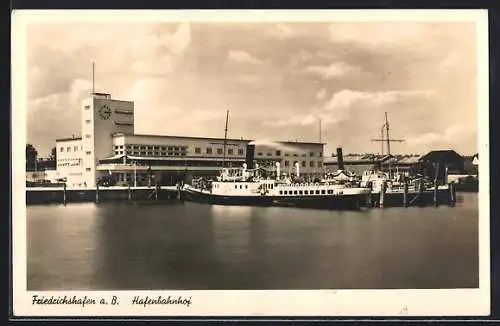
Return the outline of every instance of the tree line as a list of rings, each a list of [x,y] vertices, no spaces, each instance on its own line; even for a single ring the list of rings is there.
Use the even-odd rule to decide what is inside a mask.
[[[26,171],[35,171],[49,169],[55,169],[56,167],[57,154],[56,147],[53,147],[47,159],[43,159],[39,157],[39,153],[37,149],[33,145],[28,143],[26,146]]]

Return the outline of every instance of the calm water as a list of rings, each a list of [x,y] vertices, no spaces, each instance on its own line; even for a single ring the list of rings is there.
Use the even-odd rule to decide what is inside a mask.
[[[285,208],[266,208],[214,206],[193,203],[145,204],[117,203],[28,206],[28,290],[37,290],[230,289],[308,289],[331,288],[341,289],[364,288],[453,288],[478,286],[478,219],[477,194],[458,194],[457,207],[399,208],[374,209],[358,212],[342,212]]]

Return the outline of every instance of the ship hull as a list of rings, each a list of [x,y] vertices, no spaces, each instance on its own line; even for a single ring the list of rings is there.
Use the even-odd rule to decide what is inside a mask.
[[[267,207],[272,206],[306,208],[329,209],[357,210],[366,203],[366,194],[330,195],[300,196],[228,196],[212,194],[195,190],[182,190],[183,200],[218,205],[262,206]]]

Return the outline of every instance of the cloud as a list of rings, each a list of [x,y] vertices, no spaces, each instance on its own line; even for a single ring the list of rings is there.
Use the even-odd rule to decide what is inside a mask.
[[[242,75],[237,78],[238,82],[248,84],[254,84],[258,82],[258,80],[257,76],[248,74],[244,75]]]
[[[271,35],[280,38],[289,38],[294,36],[295,34],[292,29],[292,28],[285,24],[281,23],[274,25],[270,32]]]
[[[316,98],[319,100],[324,100],[326,98],[327,94],[327,92],[325,88],[322,89],[316,93]]]
[[[236,62],[245,63],[258,64],[262,64],[262,61],[254,57],[247,52],[238,50],[230,50],[228,54],[228,59],[232,60]]]
[[[336,23],[332,24],[328,27],[330,40],[334,42],[343,42],[357,44],[362,44],[368,47],[377,48],[398,47],[417,42],[419,42],[422,38],[430,29],[429,24],[424,23],[402,22],[366,22],[357,24],[349,23]]]
[[[455,68],[463,62],[463,59],[461,54],[457,52],[451,52],[440,62],[439,67],[443,70],[450,70]]]
[[[415,134],[409,137],[405,144],[411,147],[421,146],[425,146],[429,148],[440,148],[449,146],[448,144],[467,139],[475,136],[477,131],[464,124],[456,124],[448,127],[440,132],[429,132],[421,134]]]
[[[354,91],[345,89],[334,94],[331,98],[325,105],[325,110],[330,111],[345,110],[356,105],[360,105],[367,108],[374,107],[380,107],[411,100],[428,98],[434,93],[430,91],[419,91],[421,90],[411,91],[403,90],[397,91],[375,92],[369,91],[365,92],[359,91]]]
[[[344,76],[348,74],[355,73],[362,73],[363,71],[358,67],[353,66],[343,62],[337,62],[327,66],[315,65],[306,67],[304,72],[319,75],[325,79],[330,79]]]
[[[189,23],[182,23],[174,33],[171,38],[169,43],[171,52],[175,55],[179,56],[184,54],[191,42],[191,31]]]
[[[262,123],[262,125],[266,126],[277,127],[300,126],[306,126],[314,124],[317,120],[316,118],[311,115],[293,115],[291,116],[286,118],[274,120],[267,120]]]

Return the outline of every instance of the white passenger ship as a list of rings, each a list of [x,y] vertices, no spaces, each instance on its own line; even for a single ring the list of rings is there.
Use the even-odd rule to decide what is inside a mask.
[[[280,164],[276,162],[276,178],[265,177],[257,165],[255,169],[247,169],[246,162],[242,168],[223,168],[219,177],[214,181],[197,180],[191,185],[184,185],[182,189],[185,200],[203,202],[212,204],[235,205],[278,206],[288,206],[314,208],[347,209],[358,208],[365,203],[370,189],[365,187],[360,187],[358,182],[347,173],[343,171],[328,175],[320,182],[312,183],[306,183],[297,181],[300,177],[298,164],[296,168],[296,180],[291,177],[280,177]]]

